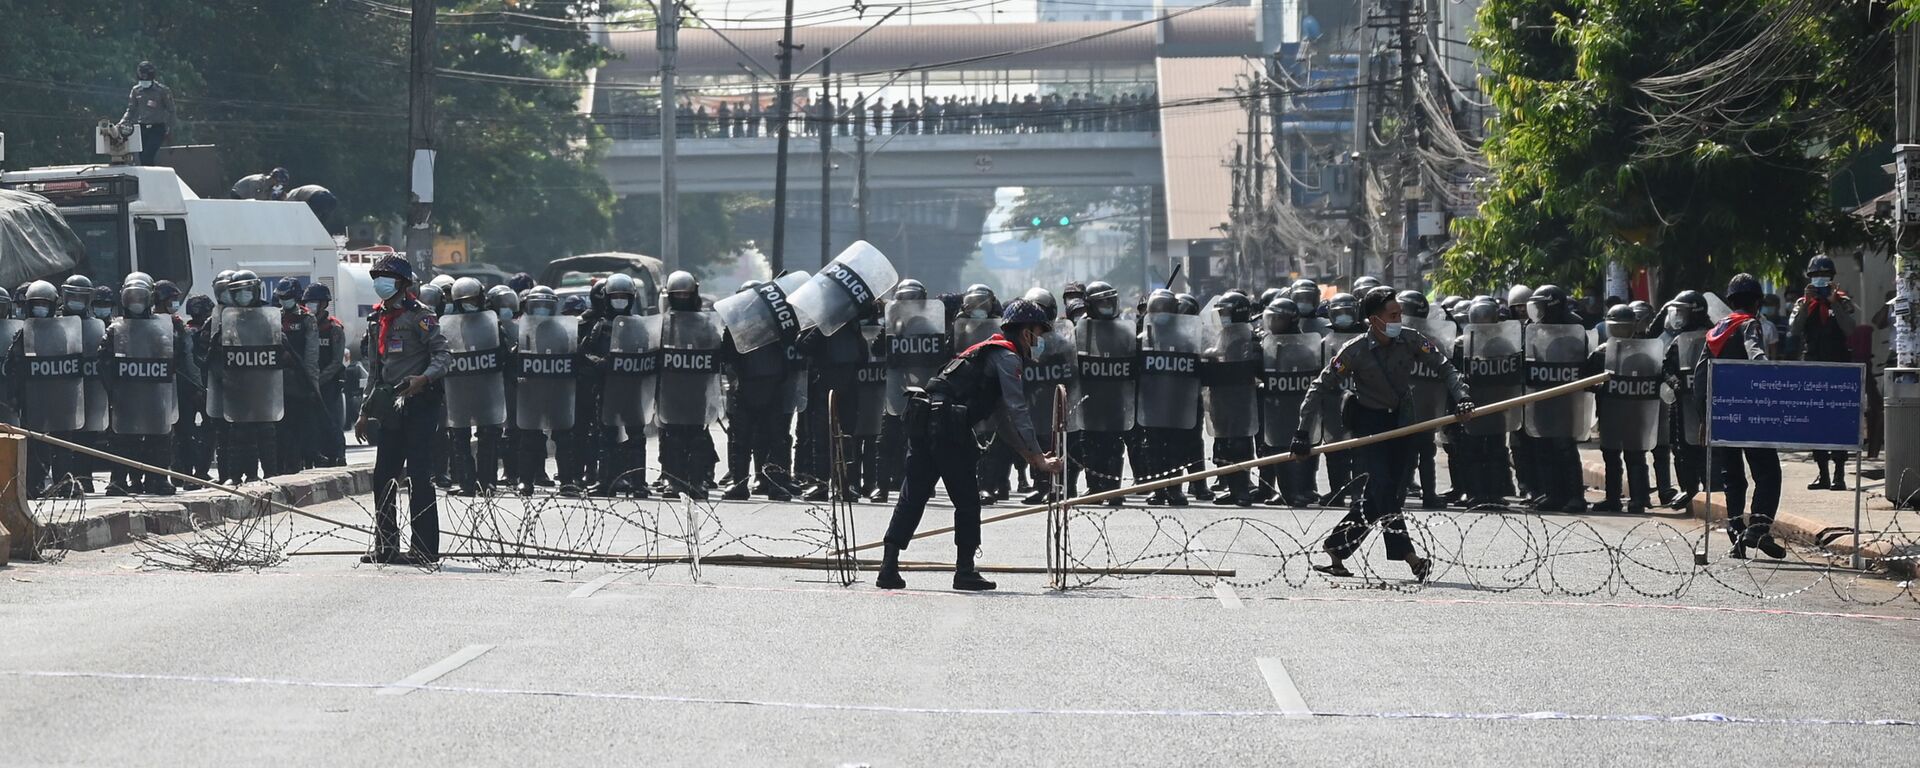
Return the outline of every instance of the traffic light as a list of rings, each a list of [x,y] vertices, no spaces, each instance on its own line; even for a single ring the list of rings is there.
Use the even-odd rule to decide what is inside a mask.
[[[1033,229],[1058,227],[1063,228],[1073,226],[1072,216],[1062,215],[1055,218],[1036,216],[1030,217],[1028,224]]]

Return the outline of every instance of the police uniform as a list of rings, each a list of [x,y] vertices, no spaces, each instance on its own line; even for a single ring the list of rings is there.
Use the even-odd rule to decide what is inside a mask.
[[[1775,558],[1784,557],[1784,550],[1769,534],[1779,503],[1781,488],[1781,469],[1777,450],[1772,448],[1744,447],[1711,447],[1711,461],[1724,490],[1727,533],[1733,545],[1732,557],[1744,558],[1746,546],[1759,547]],[[1709,361],[1715,359],[1750,360],[1769,360],[1762,322],[1749,313],[1736,312],[1710,330],[1695,367],[1699,375],[1705,375]],[[1706,405],[1705,386],[1695,386],[1693,396],[1704,414]],[[1748,472],[1752,475],[1751,507],[1748,506]]]
[[[283,370],[284,391],[288,406],[279,433],[290,445],[277,453],[279,464],[273,471],[277,474],[293,474],[307,467],[308,452],[322,440],[321,426],[325,412],[318,386],[319,376],[319,322],[303,307],[281,310],[282,329],[292,360]]]
[[[377,451],[373,474],[376,525],[375,556],[392,556],[399,548],[396,508],[398,487],[403,475],[408,482],[412,553],[429,560],[438,558],[439,527],[435,491],[432,481],[435,443],[440,433],[438,384],[448,370],[450,354],[433,311],[411,298],[402,298],[393,308],[379,307],[368,317],[368,372],[370,385],[399,392],[411,376],[425,376],[430,383],[425,389],[407,398],[397,414],[380,422],[376,428]]]
[[[308,462],[313,466],[344,466],[344,380],[346,344],[343,324],[331,314],[323,312],[315,317],[316,363],[321,410],[312,441],[307,447]]]

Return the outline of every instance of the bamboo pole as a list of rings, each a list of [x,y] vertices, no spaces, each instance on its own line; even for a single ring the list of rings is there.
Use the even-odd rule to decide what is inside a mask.
[[[1290,453],[1281,453],[1202,471],[1068,499],[1058,503],[1061,508],[1093,504],[1231,473],[1241,472],[1268,465],[1293,461],[1296,457]],[[1603,372],[1577,381],[1476,408],[1474,416],[1498,413],[1538,402],[1581,392],[1603,384],[1611,377],[1609,373]],[[1314,447],[1308,456],[1354,449],[1397,438],[1441,428],[1462,421],[1461,415],[1449,415],[1388,431]],[[1023,517],[1047,511],[1049,505],[1037,505],[982,519],[982,525]],[[915,534],[913,540],[951,533],[956,529],[951,526]],[[853,548],[855,552],[884,546],[884,541],[875,541]]]

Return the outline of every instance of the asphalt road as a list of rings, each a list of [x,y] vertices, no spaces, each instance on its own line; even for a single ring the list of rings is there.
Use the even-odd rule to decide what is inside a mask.
[[[1920,605],[1903,585],[1834,571],[1808,551],[1784,563],[1727,561],[1718,535],[1705,573],[1690,566],[1697,525],[1686,520],[1417,513],[1422,548],[1443,561],[1432,585],[1417,586],[1370,541],[1370,578],[1331,580],[1308,571],[1299,554],[1338,518],[1332,511],[1132,508],[1076,519],[1069,536],[1080,565],[1235,569],[1235,577],[1114,577],[1059,593],[1040,574],[1002,575],[996,594],[948,592],[943,572],[910,572],[904,593],[835,583],[830,572],[717,566],[728,553],[818,554],[825,536],[818,510],[748,501],[696,509],[704,565],[615,566],[574,562],[452,561],[438,571],[358,565],[350,555],[295,556],[262,572],[206,573],[153,570],[141,544],[0,570],[0,708],[6,764],[311,764],[1026,765],[1883,763],[1909,756],[1920,727],[1870,721],[1919,719]],[[556,548],[653,555],[686,555],[687,506],[554,500],[538,506],[449,500],[447,524]],[[1043,515],[988,526],[982,563],[1041,566],[1048,534]],[[277,520],[254,540],[290,551],[354,550],[365,537],[311,520]],[[853,515],[864,542],[884,528],[887,509],[863,504]],[[342,522],[365,523],[364,497],[315,509]],[[951,561],[950,540],[934,538],[908,551],[907,558]],[[924,528],[947,523],[946,508],[931,509]],[[449,540],[447,550],[496,547]]]

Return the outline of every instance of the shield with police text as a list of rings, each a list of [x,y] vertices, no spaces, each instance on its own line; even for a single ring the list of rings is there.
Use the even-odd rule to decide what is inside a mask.
[[[1693,394],[1696,383],[1696,367],[1706,343],[1707,330],[1697,330],[1677,334],[1672,339],[1672,353],[1674,357],[1680,386],[1676,392],[1676,408],[1679,412],[1681,434],[1686,444],[1697,446],[1704,444],[1704,420],[1703,405]]]
[[[985,341],[1000,330],[1000,321],[995,318],[973,318],[963,317],[955,320],[953,324],[953,342],[952,347],[955,355],[981,342]]]
[[[1535,323],[1527,327],[1526,359],[1527,387],[1529,393],[1542,391],[1579,380],[1590,351],[1587,329],[1575,323]],[[1527,433],[1535,438],[1585,440],[1588,436],[1593,417],[1593,398],[1591,392],[1580,392],[1529,404],[1525,413]]]
[[[656,413],[657,381],[662,348],[662,315],[622,315],[609,318],[607,367],[602,394],[601,420],[604,425],[625,427],[630,435],[640,435],[653,422]]]
[[[1202,322],[1198,316],[1156,312],[1145,315],[1140,342],[1140,366],[1137,391],[1136,418],[1141,427],[1185,429],[1198,427],[1201,402],[1201,382],[1199,376],[1199,360],[1202,349]]]
[[[1419,422],[1438,418],[1447,414],[1450,394],[1444,371],[1424,360],[1423,355],[1416,357],[1412,368],[1408,397],[1408,405],[1412,422]],[[1451,321],[1440,323],[1423,322],[1415,331],[1425,338],[1424,344],[1444,357],[1451,357],[1453,350],[1452,344]],[[1437,333],[1445,334],[1444,338],[1436,338],[1425,331],[1429,325]]]
[[[883,416],[887,413],[888,398],[886,390],[889,380],[885,341],[885,326],[875,324],[861,326],[867,354],[856,375],[858,395],[855,399],[857,410],[854,420],[853,435],[859,437],[879,436]]]
[[[218,366],[221,379],[221,416],[230,423],[255,423],[278,422],[284,415],[284,368],[292,363],[287,356],[279,309],[271,307],[224,307],[221,312]]]
[[[85,386],[83,374],[81,317],[30,318],[24,321],[21,341],[26,381],[21,389],[20,415],[24,426],[42,432],[62,432],[79,430],[84,424]]]
[[[1514,399],[1525,393],[1526,371],[1523,343],[1523,324],[1515,319],[1496,323],[1467,325],[1462,328],[1463,374],[1475,404],[1487,404]],[[1524,412],[1517,408],[1478,416],[1464,425],[1468,435],[1481,436],[1503,435],[1520,429],[1524,422]]]
[[[1103,432],[1124,432],[1134,428],[1138,364],[1138,337],[1127,320],[1086,318],[1074,325],[1079,393],[1071,410],[1080,429]]]
[[[657,382],[656,407],[659,422],[664,425],[685,426],[703,426],[718,420],[723,406],[719,358],[723,327],[714,312],[690,311],[670,311],[664,318],[662,337],[662,357]]]
[[[521,319],[515,367],[515,408],[514,418],[517,428],[524,430],[553,431],[571,429],[574,425],[579,360],[578,349],[578,318],[574,316],[527,316]]]
[[[1332,393],[1320,399],[1321,411],[1319,421],[1319,442],[1330,442],[1348,439],[1351,435],[1341,412],[1343,398]],[[1332,361],[1347,344],[1364,336],[1364,331],[1333,331],[1329,330],[1323,339],[1323,353],[1327,361]]]
[[[11,346],[24,327],[23,320],[10,317],[0,317],[0,360],[7,359],[12,350]],[[20,424],[15,404],[8,402],[9,398],[0,397],[0,423],[12,424],[16,425]]]
[[[1599,389],[1596,402],[1601,447],[1606,450],[1647,451],[1655,447],[1661,422],[1660,413],[1664,406],[1658,394],[1664,380],[1663,371],[1665,344],[1661,339],[1610,339],[1604,346],[1605,368],[1611,375],[1607,383]]]
[[[101,374],[100,348],[105,334],[105,322],[94,317],[82,317],[82,343],[83,371],[85,383],[85,418],[81,431],[91,432],[108,430],[110,418],[110,399]]]
[[[443,381],[445,426],[452,428],[492,427],[504,424],[507,417],[504,356],[501,322],[494,312],[463,312],[442,317],[438,323],[450,355],[447,373]]]
[[[1252,323],[1230,322],[1220,324],[1204,324],[1203,355],[1200,361],[1200,372],[1205,394],[1205,404],[1209,433],[1216,438],[1242,438],[1256,435],[1261,425],[1256,386],[1262,369],[1262,351],[1255,337]]]
[[[885,405],[887,415],[898,416],[905,414],[907,387],[924,387],[953,355],[946,333],[944,303],[937,300],[910,300],[889,301],[885,312],[886,360],[887,374]]]
[[[121,318],[115,321],[111,358],[103,363],[112,366],[113,385],[111,409],[111,428],[114,433],[124,435],[165,435],[171,432],[178,415],[178,398],[174,367],[175,328],[171,316],[143,318]]]
[[[858,315],[862,306],[869,305],[879,296],[892,289],[898,278],[896,269],[878,249],[862,239],[849,246],[810,279],[789,294],[790,303],[801,313],[802,329],[818,327],[822,334],[831,335]]]
[[[723,298],[714,304],[714,310],[727,329],[736,350],[743,354],[777,342],[792,343],[801,330],[800,316],[789,300],[789,294],[808,281],[810,275],[803,271],[793,271],[773,280]]]
[[[1022,374],[1024,389],[1034,427],[1038,431],[1052,432],[1058,387],[1066,386],[1068,406],[1077,401],[1077,356],[1075,348],[1075,330],[1072,323],[1062,320],[1054,323],[1051,331],[1043,337],[1042,350],[1038,358],[1024,363]],[[1077,431],[1079,427],[1069,407],[1066,426],[1070,431]]]
[[[1298,428],[1301,408],[1314,380],[1324,367],[1324,356],[1321,337],[1317,333],[1303,332],[1284,334],[1269,334],[1262,341],[1262,378],[1261,383],[1262,439],[1265,445],[1273,447],[1287,447]]]

